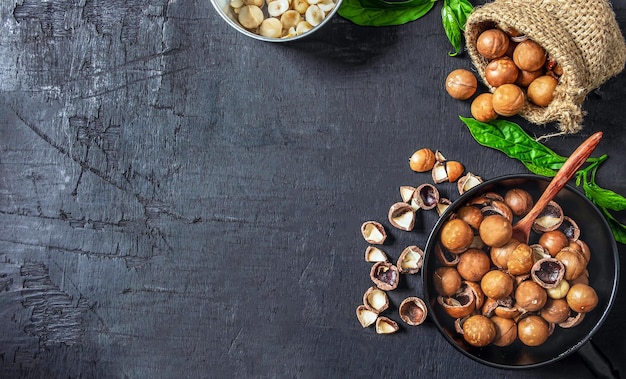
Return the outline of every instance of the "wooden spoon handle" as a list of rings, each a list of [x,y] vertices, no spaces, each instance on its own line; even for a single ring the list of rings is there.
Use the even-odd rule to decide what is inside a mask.
[[[599,143],[603,135],[603,132],[596,132],[581,144],[569,157],[551,181],[529,213],[519,221],[517,225],[524,225],[527,223],[532,223],[545,207],[554,197],[567,183],[585,162]]]

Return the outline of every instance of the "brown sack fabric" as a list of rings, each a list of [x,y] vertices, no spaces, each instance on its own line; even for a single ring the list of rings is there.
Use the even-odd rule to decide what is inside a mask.
[[[477,52],[476,40],[482,31],[495,27],[505,31],[513,29],[541,45],[547,52],[549,57],[553,58],[562,66],[563,72],[555,92],[555,99],[546,107],[540,107],[527,103],[519,114],[529,121],[539,125],[558,121],[558,128],[565,133],[576,133],[581,129],[584,115],[582,104],[587,94],[600,86],[604,82],[622,71],[626,62],[626,44],[617,23],[610,3],[605,0],[497,0],[493,2],[477,7],[467,20],[465,34],[468,52],[482,80],[493,92],[494,88],[487,83],[484,77],[484,70],[488,61]]]

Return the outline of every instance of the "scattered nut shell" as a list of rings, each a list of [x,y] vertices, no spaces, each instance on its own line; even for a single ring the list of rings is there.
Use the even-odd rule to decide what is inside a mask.
[[[414,207],[420,208],[426,210],[432,209],[438,205],[439,199],[439,191],[433,184],[426,183],[417,187],[414,191],[412,196],[411,203]]]
[[[421,298],[415,297],[408,297],[402,301],[399,307],[399,313],[400,317],[403,321],[409,325],[414,326],[421,325],[425,320],[427,316],[427,308],[425,302]]]
[[[380,313],[386,310],[389,306],[389,300],[386,292],[380,289],[375,286],[372,286],[364,293],[363,298],[363,305],[369,309],[377,313]]]
[[[410,231],[413,229],[415,221],[415,211],[412,206],[406,203],[402,202],[397,202],[392,205],[389,210],[388,215],[388,219],[392,226],[404,231]]]
[[[417,273],[421,269],[423,262],[423,258],[424,252],[418,247],[413,245],[405,248],[398,259],[397,263],[397,267],[400,273],[405,274],[413,274]]]
[[[471,173],[467,173],[466,175],[458,179],[457,187],[459,194],[463,194],[472,188],[478,185],[483,182],[482,178]]]
[[[382,316],[377,318],[375,327],[378,334],[391,334],[396,332],[400,329],[397,323],[387,317]]]
[[[564,218],[564,214],[562,209],[560,205],[554,201],[550,201],[548,204],[535,220],[532,227],[536,232],[541,233],[558,229],[562,222]]]
[[[407,203],[410,203],[412,198],[413,198],[413,194],[415,191],[415,187],[409,186],[401,186],[400,189],[400,194],[403,201]]]
[[[378,317],[378,313],[375,312],[363,305],[359,305],[356,310],[357,319],[358,319],[363,328],[369,327],[375,323]]]
[[[452,203],[449,199],[445,198],[440,198],[438,204],[437,202],[436,208],[438,215],[441,216],[445,211]]]
[[[368,246],[365,251],[365,258],[366,262],[376,263],[377,262],[384,262],[388,261],[388,257],[386,253],[381,249],[375,246]]]
[[[361,231],[362,235],[367,242],[373,244],[383,244],[387,237],[387,235],[383,225],[378,222],[374,221],[368,221],[363,223],[361,227]]]
[[[398,286],[400,277],[399,269],[394,265],[388,262],[376,262],[372,267],[370,271],[370,278],[379,289],[386,291],[394,290]]]
[[[434,165],[431,172],[432,176],[433,182],[437,184],[442,183],[448,180],[448,175],[446,170],[445,163],[440,161],[437,161]]]

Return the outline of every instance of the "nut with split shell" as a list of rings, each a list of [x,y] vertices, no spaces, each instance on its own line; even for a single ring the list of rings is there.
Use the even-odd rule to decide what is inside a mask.
[[[565,299],[555,299],[549,298],[544,307],[540,311],[540,316],[550,323],[559,324],[566,321],[570,315],[570,308]]]
[[[498,200],[492,200],[490,205],[483,207],[481,210],[484,216],[492,215],[495,214],[500,215],[504,217],[508,220],[512,222],[513,220],[513,213],[509,206],[505,202]]]
[[[436,206],[436,210],[439,216],[441,216],[445,211],[452,203],[449,199],[445,198],[440,198],[438,203]]]
[[[451,183],[457,182],[458,179],[462,176],[465,171],[464,165],[457,161],[449,161],[437,161],[433,167],[432,172],[432,176],[433,182],[437,184],[442,183],[447,181]]]
[[[514,342],[517,338],[517,326],[514,320],[509,318],[505,318],[498,316],[494,316],[489,319],[493,322],[496,330],[496,334],[494,339],[492,343],[496,346],[503,347],[508,346]]]
[[[451,253],[445,249],[443,249],[439,243],[435,245],[435,255],[439,263],[443,266],[447,266],[449,267],[456,266],[460,259],[460,255],[458,254]]]
[[[542,233],[553,230],[558,229],[563,221],[564,215],[563,211],[561,207],[558,203],[554,201],[550,201],[546,206],[540,213],[535,220],[533,224],[532,229],[538,233]]]
[[[428,311],[425,302],[421,298],[415,297],[408,297],[403,300],[400,305],[398,310],[400,317],[403,321],[409,325],[414,326],[421,325],[425,320],[427,316]]]
[[[423,258],[424,254],[423,250],[418,247],[414,245],[412,245],[405,248],[402,252],[397,261],[396,265],[398,269],[401,274],[413,274],[417,273],[421,269],[423,262]]]
[[[388,214],[388,219],[391,225],[398,229],[405,231],[411,231],[414,226],[416,216],[415,211],[412,206],[404,202],[395,202],[390,208]]]
[[[399,285],[400,274],[398,268],[394,265],[388,262],[376,262],[372,267],[370,271],[370,278],[379,289],[386,291],[394,290]]]
[[[472,188],[478,185],[483,182],[482,178],[470,172],[467,173],[467,174],[457,180],[457,189],[459,194],[463,194]]]
[[[564,247],[560,252],[556,254],[555,259],[559,260],[565,267],[564,279],[568,281],[574,280],[581,276],[586,269],[587,264],[586,260],[580,252],[574,249],[568,247]]]
[[[447,296],[438,296],[437,301],[446,313],[453,318],[460,318],[471,315],[476,308],[476,302],[475,293],[471,287],[464,282],[454,294]]]
[[[439,202],[440,197],[438,189],[434,185],[427,183],[425,183],[418,186],[415,190],[412,195],[411,202],[414,208],[419,208],[425,210],[429,210],[435,208]]]
[[[361,232],[363,237],[368,243],[375,244],[383,244],[387,238],[387,234],[383,225],[378,222],[374,221],[365,221],[361,226]]]
[[[531,279],[546,289],[556,288],[564,277],[565,271],[565,267],[562,262],[554,258],[543,258],[534,263],[533,267],[531,269]]]

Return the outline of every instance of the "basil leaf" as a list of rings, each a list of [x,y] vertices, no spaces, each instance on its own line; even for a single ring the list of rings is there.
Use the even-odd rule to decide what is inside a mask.
[[[461,34],[461,29],[458,22],[456,17],[452,9],[449,5],[445,4],[442,8],[441,13],[443,26],[447,37],[454,49],[454,53],[449,53],[450,56],[455,56],[459,54],[461,50],[461,45],[462,41]]]
[[[344,0],[338,10],[338,14],[358,25],[363,26],[388,26],[399,25],[419,19],[431,10],[436,0],[413,0],[402,3],[382,2],[384,1],[377,2],[361,0]]]
[[[526,168],[530,171],[535,174],[544,176],[549,177],[554,177],[558,171],[548,168],[534,165],[534,164],[526,162],[522,162]]]
[[[626,210],[626,198],[610,190],[602,188],[593,182],[589,183],[583,183],[583,188],[587,197],[600,207],[616,211],[621,211]]]
[[[460,30],[465,30],[465,26],[467,19],[469,15],[473,9],[473,5],[467,0],[447,0],[446,2],[449,6],[457,21]]]
[[[554,170],[558,170],[567,159],[557,154],[531,137],[518,125],[512,122],[504,120],[495,120],[489,123],[480,122],[472,118],[459,117],[465,123],[473,137],[479,144],[496,149],[504,153],[511,158],[518,159],[526,165]]]

